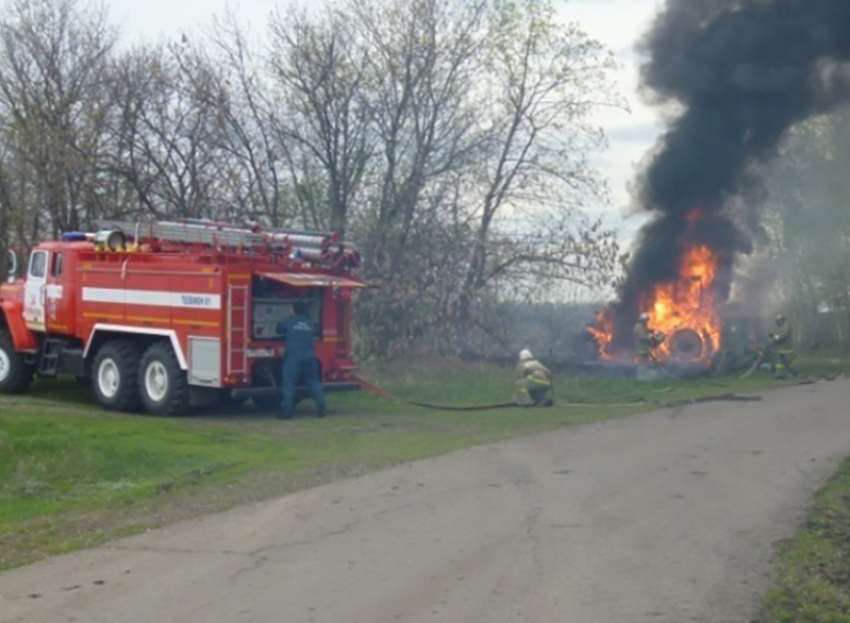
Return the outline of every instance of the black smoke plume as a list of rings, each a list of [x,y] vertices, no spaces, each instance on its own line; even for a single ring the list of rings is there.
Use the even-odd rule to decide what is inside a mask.
[[[835,109],[850,98],[850,0],[668,0],[640,47],[647,59],[642,69],[642,80],[649,101],[675,114],[640,179],[638,200],[642,208],[653,213],[654,219],[642,229],[614,310],[616,343],[627,346],[638,311],[639,293],[676,277],[684,249],[695,243],[710,245],[721,260],[720,296],[726,300],[736,256],[751,251],[749,224],[757,223],[756,205],[745,200],[753,186],[752,165],[771,158],[789,129],[806,118]]]

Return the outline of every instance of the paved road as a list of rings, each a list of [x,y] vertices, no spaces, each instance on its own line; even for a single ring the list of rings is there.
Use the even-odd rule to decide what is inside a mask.
[[[769,588],[773,543],[795,532],[814,494],[850,451],[850,381],[839,381],[772,392],[760,403],[712,403],[580,427],[464,451],[159,530],[0,575],[0,622],[7,623],[85,622],[136,623],[284,622],[289,623],[621,623],[746,622],[756,616],[760,595]]]

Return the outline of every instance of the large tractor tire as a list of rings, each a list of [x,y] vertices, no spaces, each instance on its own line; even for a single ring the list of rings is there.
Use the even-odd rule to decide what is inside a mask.
[[[704,356],[706,343],[698,332],[692,329],[686,328],[677,331],[671,335],[669,340],[671,356],[675,361],[684,362],[694,362],[699,360]]]
[[[116,339],[104,343],[97,351],[92,368],[92,384],[96,399],[103,408],[110,411],[135,412],[140,410],[141,404],[139,393],[138,363],[140,354],[138,347],[132,342],[122,339]]]
[[[163,416],[175,416],[186,415],[190,410],[189,388],[186,374],[181,368],[170,342],[156,342],[147,349],[142,358],[139,368],[140,381],[139,386],[142,401],[147,412],[152,415]]]
[[[9,394],[19,394],[27,391],[32,381],[34,373],[34,366],[26,364],[23,355],[15,351],[14,343],[9,333],[5,331],[0,331],[0,393]]]

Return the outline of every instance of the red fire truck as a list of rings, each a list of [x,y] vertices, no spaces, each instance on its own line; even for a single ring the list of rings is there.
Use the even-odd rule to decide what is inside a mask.
[[[102,222],[97,234],[67,233],[60,241],[44,242],[32,249],[23,277],[18,279],[16,255],[8,253],[9,282],[0,286],[0,393],[21,393],[28,389],[35,374],[48,379],[64,374],[90,379],[97,402],[109,410],[169,415],[184,414],[189,408],[251,398],[261,408],[280,403],[280,366],[286,346],[277,324],[288,316],[296,299],[306,300],[316,328],[316,351],[326,391],[358,390],[351,353],[351,312],[353,291],[366,285],[351,275],[361,262],[356,248],[336,234],[260,228],[197,220],[152,223]]]

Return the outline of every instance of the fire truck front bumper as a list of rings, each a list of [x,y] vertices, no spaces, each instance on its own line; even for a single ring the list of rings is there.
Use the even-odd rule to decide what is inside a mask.
[[[266,397],[279,396],[281,392],[280,387],[262,387],[260,388],[240,388],[231,390],[231,396],[235,399],[246,399],[258,397]],[[349,382],[336,382],[324,383],[322,386],[324,392],[329,393],[356,391],[361,389],[360,383],[348,381]],[[296,386],[296,391],[306,393],[307,389],[303,386]]]

